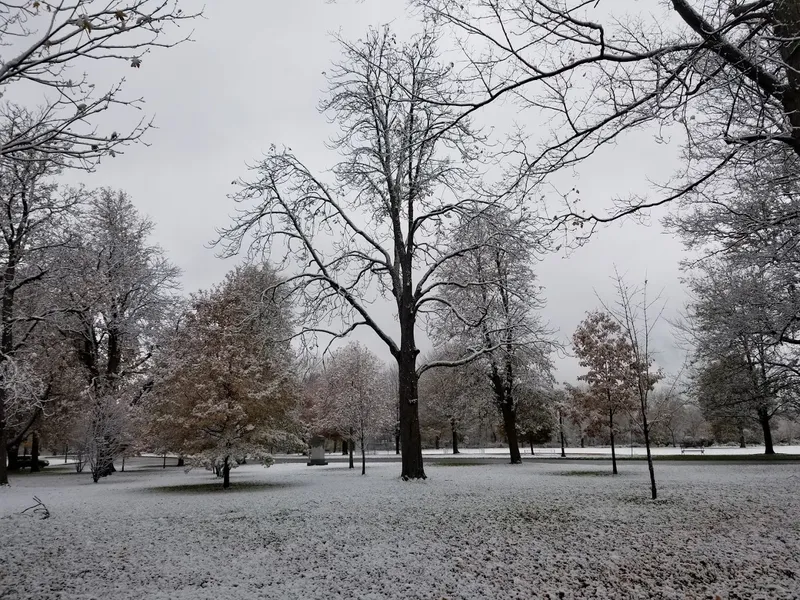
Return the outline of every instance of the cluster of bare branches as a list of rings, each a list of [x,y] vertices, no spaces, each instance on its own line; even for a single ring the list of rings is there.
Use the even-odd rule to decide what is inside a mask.
[[[639,16],[608,9],[600,3],[583,0],[415,0],[426,18],[454,32],[465,55],[458,72],[469,97],[457,104],[467,116],[500,101],[510,100],[542,127],[528,127],[512,136],[515,150],[508,155],[516,158],[511,185],[533,193],[538,185],[558,171],[575,166],[607,146],[623,142],[624,133],[647,126],[659,140],[677,135],[684,147],[686,162],[670,181],[662,181],[657,197],[619,195],[606,214],[587,214],[566,194],[566,207],[552,216],[562,226],[587,222],[591,225],[578,234],[578,241],[584,241],[597,225],[703,191],[766,161],[796,161],[800,152],[800,63],[794,48],[800,29],[800,15],[794,2],[787,0],[693,2],[689,0],[674,0],[667,5],[638,6]]]
[[[6,100],[0,107],[0,156],[16,160],[26,160],[27,153],[35,151],[45,154],[55,163],[90,169],[104,156],[118,154],[123,146],[139,140],[152,123],[144,116],[130,129],[121,124],[116,129],[98,130],[98,117],[106,111],[121,119],[120,109],[142,110],[142,98],[126,97],[123,90],[124,78],[102,90],[84,70],[90,63],[113,61],[128,67],[140,68],[151,51],[156,48],[168,48],[189,40],[188,34],[173,34],[180,25],[197,17],[200,13],[184,13],[177,0],[114,0],[110,2],[91,0],[63,0],[57,1],[32,0],[0,3],[0,43],[5,55],[0,66],[0,91]],[[36,106],[22,106],[15,99],[17,89],[38,91],[41,95]]]

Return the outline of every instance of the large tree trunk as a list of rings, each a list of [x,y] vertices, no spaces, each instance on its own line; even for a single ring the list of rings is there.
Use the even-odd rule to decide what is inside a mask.
[[[516,422],[516,414],[511,401],[505,398],[501,405],[501,409],[505,431],[508,442],[510,454],[510,460],[511,464],[521,464],[522,461],[519,449]]]
[[[422,448],[418,408],[418,376],[416,372],[416,356],[418,351],[413,345],[413,322],[411,333],[405,332],[404,339],[401,343],[403,347],[398,356],[400,433],[402,463],[401,476],[402,480],[417,479],[426,479],[423,465]]]
[[[452,454],[459,454],[458,441],[458,434],[454,422],[451,422],[452,444]]]
[[[229,457],[226,456],[224,464],[222,468],[223,482],[223,489],[228,489],[230,486],[230,472],[231,468],[229,460]]]
[[[8,468],[9,471],[15,471],[19,470],[18,456],[19,456],[19,445],[12,445],[6,446],[4,443],[3,447],[6,451],[7,454]]]
[[[612,470],[613,474],[618,474],[616,459],[615,450],[614,426],[613,419],[613,411],[609,411],[609,420],[610,436],[612,459]]]
[[[800,54],[797,50],[797,41],[800,36],[800,4],[795,0],[775,0],[772,12],[776,39],[780,40],[781,55],[784,62],[788,85],[782,90],[781,99],[786,116],[792,128],[791,136],[795,142],[792,146],[796,153],[800,155],[800,71]]]
[[[39,463],[39,436],[38,431],[34,431],[32,434],[31,461],[31,465],[30,472],[40,472]]]
[[[350,431],[350,436],[348,441],[349,457],[349,469],[354,469],[354,449],[353,430],[351,426]]]
[[[772,437],[770,423],[770,418],[771,418],[766,409],[758,409],[759,422],[763,431],[765,450],[765,455],[770,455],[775,454]]]
[[[5,409],[5,396],[4,389],[0,388],[0,486],[8,485],[7,462],[8,458],[7,453],[7,429]]]

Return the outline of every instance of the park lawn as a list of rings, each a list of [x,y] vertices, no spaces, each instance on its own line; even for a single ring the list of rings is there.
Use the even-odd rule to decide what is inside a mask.
[[[621,475],[612,478],[609,464],[586,462],[464,465],[459,468],[429,465],[427,482],[401,482],[398,463],[369,464],[365,478],[340,463],[317,468],[295,463],[269,467],[246,465],[232,472],[232,490],[222,492],[220,482],[206,471],[133,467],[94,484],[89,477],[50,467],[41,475],[16,475],[10,488],[0,489],[0,599],[151,599],[362,598],[499,599],[562,598],[787,599],[800,597],[800,464],[657,463],[660,498],[651,502],[645,462],[621,462]],[[37,495],[51,511],[48,519],[19,514],[34,501]]]

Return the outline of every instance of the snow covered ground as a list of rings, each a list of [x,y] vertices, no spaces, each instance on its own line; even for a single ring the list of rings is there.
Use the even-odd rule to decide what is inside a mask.
[[[608,476],[609,464],[577,461],[477,465],[429,457],[427,482],[400,482],[398,463],[374,462],[363,477],[339,463],[323,467],[288,464],[242,467],[232,472],[233,489],[223,493],[217,480],[204,471],[163,470],[140,459],[99,484],[55,465],[38,475],[15,475],[10,488],[0,489],[0,599],[117,599],[394,598],[607,598],[776,599],[800,598],[800,464],[656,463],[661,499],[650,502],[645,462],[623,463],[619,477]],[[45,520],[20,514],[35,494],[46,503],[52,516]]]
[[[715,446],[703,448],[706,455],[748,455],[764,453],[764,446],[752,445],[745,448],[734,446]],[[579,457],[611,456],[611,446],[584,447],[565,447],[565,454],[569,457],[581,458]],[[499,447],[497,448],[460,448],[460,455],[508,455],[508,447]],[[633,456],[640,457],[646,456],[646,448],[642,446],[633,447],[620,444],[615,449],[617,456],[625,458]],[[673,456],[681,454],[681,447],[653,447],[650,452],[655,456]],[[535,447],[533,456],[546,457],[560,456],[561,448],[541,448]],[[795,454],[800,454],[800,446],[796,445],[774,446],[776,453]],[[450,454],[452,449],[446,448],[437,450],[430,449],[423,450],[423,454],[432,456]],[[524,445],[519,447],[523,456],[530,456],[530,448]],[[698,449],[691,449],[690,454],[698,454]],[[393,452],[378,452],[378,454],[393,454]]]

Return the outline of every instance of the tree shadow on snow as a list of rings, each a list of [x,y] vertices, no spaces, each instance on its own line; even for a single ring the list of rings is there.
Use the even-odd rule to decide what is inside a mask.
[[[590,477],[620,477],[627,474],[624,472],[614,475],[611,470],[572,470],[570,471],[555,471],[549,474],[560,476]]]
[[[306,484],[299,482],[274,482],[252,481],[232,481],[230,486],[227,490],[223,489],[221,481],[212,482],[163,486],[155,486],[141,489],[142,492],[151,493],[174,494],[197,494],[220,493],[251,492],[285,489],[295,487],[300,487]]]

